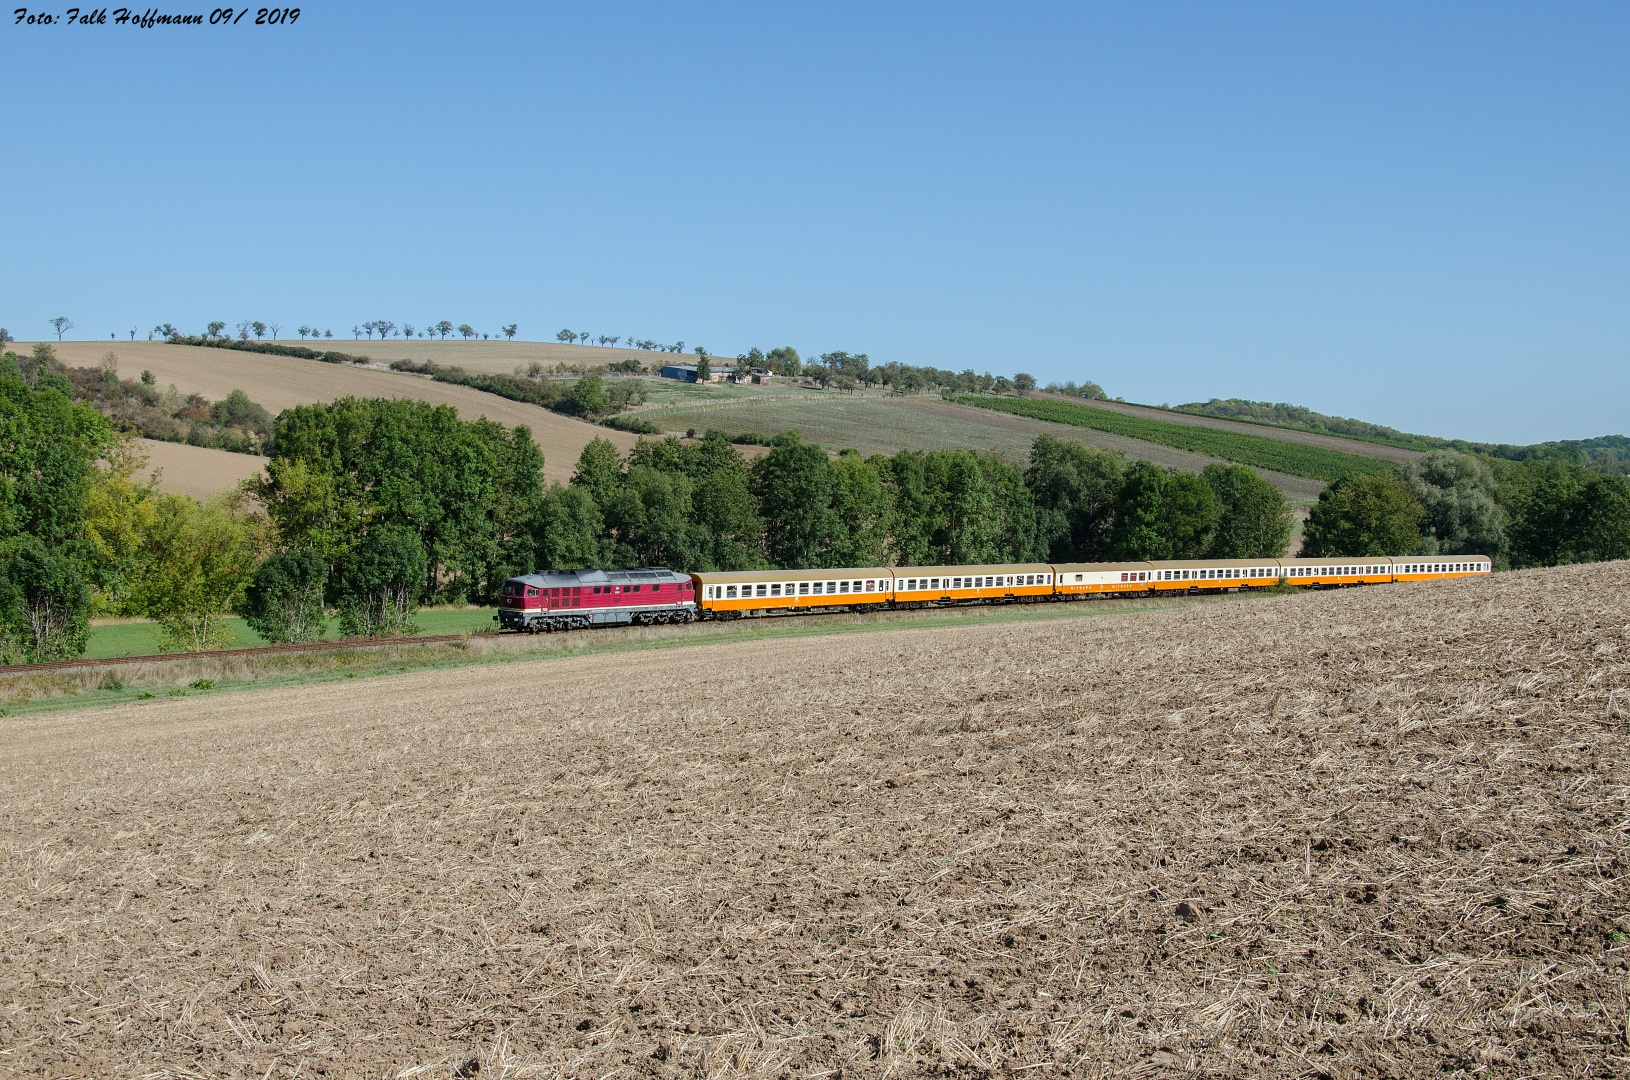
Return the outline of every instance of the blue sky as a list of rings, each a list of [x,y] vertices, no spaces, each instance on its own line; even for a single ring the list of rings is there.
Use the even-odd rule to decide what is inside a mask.
[[[1246,5],[378,5],[320,2],[287,27],[156,28],[5,25],[0,202],[5,208],[0,323],[24,341],[50,334],[47,319],[68,314],[86,339],[169,320],[192,332],[212,318],[309,322],[344,333],[357,321],[519,323],[522,337],[549,338],[561,328],[704,345],[717,354],[790,343],[806,354],[841,348],[899,362],[1093,380],[1133,401],[1176,403],[1216,396],[1289,401],[1431,434],[1521,442],[1630,430],[1630,5]]]

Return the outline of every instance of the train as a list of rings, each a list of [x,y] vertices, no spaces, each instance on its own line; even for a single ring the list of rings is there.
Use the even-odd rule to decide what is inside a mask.
[[[853,568],[684,573],[657,566],[622,570],[547,570],[506,579],[495,619],[503,630],[537,633],[622,625],[649,625],[842,611],[906,610],[973,605],[1075,601],[1094,598],[1208,594],[1283,586],[1317,589],[1467,577],[1492,573],[1491,560],[1486,556],[1456,555],[1295,559],[1236,559],[1085,563]]]

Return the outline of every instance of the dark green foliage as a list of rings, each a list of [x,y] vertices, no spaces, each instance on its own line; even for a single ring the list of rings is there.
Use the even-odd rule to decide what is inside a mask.
[[[942,452],[905,451],[890,459],[873,459],[889,488],[892,513],[890,553],[899,565],[924,565],[1030,561],[1044,557],[1046,547],[1039,531],[1037,509],[1022,473],[995,458],[966,451]]]
[[[416,599],[460,600],[490,596],[504,577],[529,565],[542,498],[542,458],[524,427],[511,431],[489,421],[462,422],[452,408],[415,401],[346,398],[329,404],[295,407],[278,416],[273,450],[261,496],[286,545],[311,548],[332,565],[341,565],[362,532],[375,523],[401,526],[415,532],[427,560],[427,576]]]
[[[1568,462],[1539,460],[1520,463],[1495,462],[1499,499],[1510,515],[1509,536],[1510,562],[1515,567],[1540,566],[1630,558],[1630,482],[1623,477],[1600,474]]]
[[[1578,440],[1564,440],[1523,446],[1447,439],[1406,433],[1386,426],[1318,413],[1304,407],[1280,403],[1255,402],[1238,399],[1212,399],[1207,402],[1176,406],[1173,411],[1231,419],[1276,427],[1326,434],[1418,450],[1450,450],[1514,461],[1564,461],[1611,474],[1622,474],[1630,460],[1630,436],[1614,435]],[[1444,554],[1488,552],[1452,552],[1445,550]]]
[[[1398,475],[1379,477],[1362,476],[1340,479],[1322,492],[1304,527],[1303,557],[1340,556],[1344,557],[1387,556],[1416,552],[1423,542],[1422,530],[1427,524],[1426,510]]]
[[[400,525],[385,524],[374,527],[348,557],[340,575],[339,596],[340,628],[346,636],[377,637],[416,633],[413,618],[426,572],[425,552],[414,532]]]
[[[1124,456],[1044,434],[1035,439],[1025,480],[1037,506],[1038,530],[1046,550],[1046,557],[1059,562],[1101,561],[1108,557],[1110,532],[1114,518],[1115,499],[1128,466]]]
[[[315,350],[303,347],[221,338],[191,337],[175,335],[167,339],[170,344],[223,349],[316,360],[329,363],[351,363],[361,365],[371,362],[369,357],[347,354],[330,350]]]
[[[840,524],[831,507],[834,478],[826,453],[818,446],[802,443],[797,431],[778,435],[770,452],[752,466],[750,489],[757,500],[765,526],[765,552],[772,565],[787,567],[824,567],[833,565],[830,559]]]
[[[1055,399],[971,396],[957,396],[958,403],[1049,421],[1100,430],[1260,468],[1327,481],[1354,475],[1390,475],[1393,465],[1381,460],[1239,432],[1176,424]]]
[[[1174,411],[1357,439],[1407,448],[1424,450],[1442,444],[1443,440],[1408,434],[1389,427],[1343,417],[1325,415],[1303,407],[1280,403],[1257,402],[1234,398],[1228,399],[1212,399],[1203,403],[1191,403],[1175,406]]]
[[[1207,555],[1214,558],[1280,558],[1285,555],[1294,525],[1294,516],[1281,491],[1244,466],[1214,464],[1206,467],[1202,475],[1215,497],[1217,518]]]
[[[311,551],[307,549],[274,554],[261,563],[247,589],[242,612],[250,627],[269,643],[297,643],[320,640],[324,632],[324,589],[329,567]]]
[[[1137,462],[1129,471],[1116,496],[1109,550],[1111,560],[1143,560],[1170,558],[1171,542],[1162,529],[1167,470],[1148,462]]]
[[[607,565],[603,544],[604,519],[595,500],[586,488],[575,486],[567,487],[556,484],[544,494],[532,530],[534,549],[533,568],[576,569],[599,568]]]
[[[32,536],[0,542],[0,663],[34,663],[74,659],[83,653],[88,640],[91,597],[81,553],[65,545],[49,546]]]
[[[857,452],[849,451],[840,455],[833,464],[832,510],[838,524],[834,537],[831,559],[833,565],[860,567],[883,565],[886,561],[889,525],[892,517],[892,498],[879,469],[881,462],[866,461]]]

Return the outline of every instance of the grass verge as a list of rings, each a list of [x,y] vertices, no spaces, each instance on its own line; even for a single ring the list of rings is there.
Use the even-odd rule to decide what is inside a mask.
[[[146,620],[132,620],[92,625],[85,659],[104,659],[141,656],[161,657],[158,623]],[[427,635],[442,635],[458,633],[476,633],[493,627],[494,608],[433,608],[420,611],[416,617],[420,633]],[[253,647],[269,644],[240,618],[228,619],[228,628],[234,635],[231,647]],[[333,640],[339,637],[337,621],[329,619],[323,640]]]

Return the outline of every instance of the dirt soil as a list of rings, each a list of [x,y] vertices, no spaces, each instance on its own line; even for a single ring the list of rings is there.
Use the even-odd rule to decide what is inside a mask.
[[[141,471],[135,479],[144,482],[155,470],[160,473],[158,490],[189,495],[202,500],[221,492],[235,488],[241,480],[261,474],[267,462],[265,457],[155,440],[136,439],[139,450],[148,457],[147,468]]]
[[[1431,584],[1226,600],[1152,612],[782,640],[752,655],[722,644],[642,657],[604,655],[151,702],[0,723],[0,807],[7,847],[0,890],[0,1073],[122,1077],[865,1076],[988,1075],[1360,1077],[1626,1075],[1630,826],[1630,563]]]
[[[463,420],[473,420],[483,416],[508,426],[527,425],[545,457],[545,476],[551,480],[568,480],[584,445],[597,436],[611,441],[626,453],[638,441],[636,435],[594,425],[467,387],[434,382],[428,378],[381,369],[253,353],[142,342],[128,343],[66,342],[55,346],[59,359],[71,366],[96,366],[110,350],[118,357],[120,375],[127,378],[151,369],[159,386],[174,384],[183,392],[196,392],[216,401],[238,388],[274,414],[294,405],[327,402],[349,395],[361,397],[405,397],[454,406]]]

